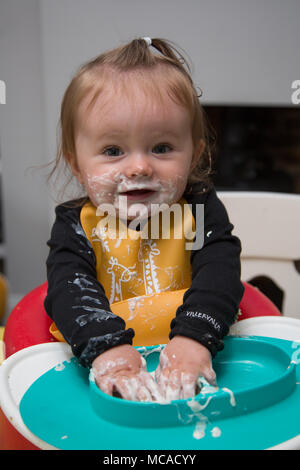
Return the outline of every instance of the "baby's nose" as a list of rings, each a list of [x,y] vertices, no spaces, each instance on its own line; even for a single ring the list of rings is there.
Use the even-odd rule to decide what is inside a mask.
[[[133,157],[127,162],[125,173],[128,178],[143,176],[147,177],[152,176],[153,172],[152,166],[150,164],[146,156],[142,155],[138,155]]]

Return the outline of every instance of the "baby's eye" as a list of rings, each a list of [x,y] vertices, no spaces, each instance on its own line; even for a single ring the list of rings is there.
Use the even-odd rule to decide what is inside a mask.
[[[118,147],[112,146],[107,148],[106,148],[103,153],[108,156],[115,157],[121,156],[123,152]]]
[[[171,147],[169,145],[165,144],[159,144],[155,146],[152,151],[157,154],[166,153],[171,151]]]

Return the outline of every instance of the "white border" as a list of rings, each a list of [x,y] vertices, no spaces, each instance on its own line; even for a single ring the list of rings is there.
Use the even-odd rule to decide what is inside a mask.
[[[8,420],[22,436],[37,447],[43,450],[58,450],[57,448],[45,442],[33,434],[25,425],[19,411],[19,404],[26,391],[36,379],[56,365],[66,360],[69,360],[72,355],[70,346],[64,343],[53,343],[41,344],[29,347],[19,351],[12,355],[4,361],[0,367],[0,388],[1,392],[0,401],[0,407]]]

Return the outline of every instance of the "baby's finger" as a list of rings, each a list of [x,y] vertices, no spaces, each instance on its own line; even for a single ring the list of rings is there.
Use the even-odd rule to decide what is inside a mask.
[[[216,380],[216,374],[212,367],[207,367],[202,373],[203,377],[207,380],[208,383],[214,386],[216,386],[217,385]]]
[[[140,386],[138,390],[137,391],[137,395],[136,399],[139,401],[146,402],[153,402],[152,397],[150,392],[145,385],[140,384]]]
[[[123,376],[117,376],[114,380],[114,389],[117,394],[120,395],[121,398],[132,401],[136,400],[138,388],[138,380],[135,378]]]
[[[196,393],[196,385],[197,379],[194,375],[185,373],[181,373],[181,386],[182,392],[181,397],[182,399],[186,399],[192,397],[194,397]]]
[[[153,378],[149,373],[140,373],[142,381],[145,385],[149,392],[150,392],[152,400],[157,401],[162,401],[163,398],[158,385]]]
[[[107,394],[111,396],[113,395],[113,384],[114,382],[112,377],[108,376],[96,376],[95,380],[100,390]]]
[[[159,365],[158,367],[155,374],[159,392],[162,396],[162,397],[166,398],[166,386],[167,388],[169,374],[170,372],[168,368],[162,369],[161,368]]]
[[[169,375],[167,383],[165,389],[165,396],[167,401],[177,400],[181,398],[181,373],[177,370],[172,370]]]
[[[161,373],[161,369],[160,365],[158,365],[155,371],[155,379],[158,384],[160,379]]]

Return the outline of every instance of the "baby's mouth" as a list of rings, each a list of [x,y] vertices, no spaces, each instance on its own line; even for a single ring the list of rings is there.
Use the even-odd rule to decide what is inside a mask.
[[[145,189],[147,188],[143,189],[138,189],[130,190],[122,192],[119,193],[119,196],[125,196],[129,199],[127,200],[144,200],[144,199],[149,197],[155,193],[157,191],[155,191],[151,189]]]

